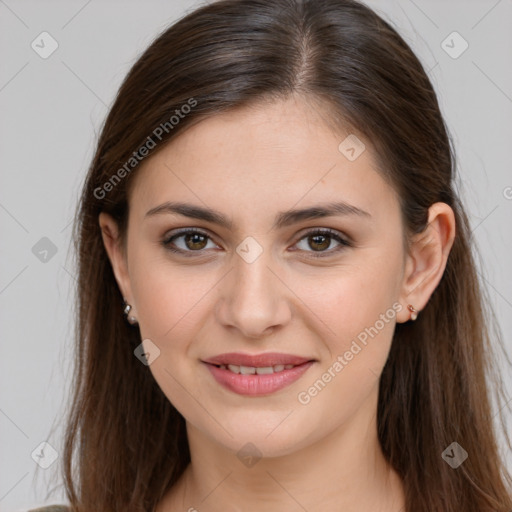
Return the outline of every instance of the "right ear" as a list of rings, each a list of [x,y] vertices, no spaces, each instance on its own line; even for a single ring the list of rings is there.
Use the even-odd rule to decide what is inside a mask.
[[[123,250],[121,242],[119,238],[119,232],[118,225],[112,216],[102,211],[99,215],[99,224],[101,229],[103,242],[113,269],[116,280],[123,297],[128,303],[132,303],[132,297],[127,265],[126,256]]]

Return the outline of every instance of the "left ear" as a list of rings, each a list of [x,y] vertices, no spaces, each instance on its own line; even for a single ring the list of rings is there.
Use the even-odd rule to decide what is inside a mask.
[[[397,322],[401,323],[410,320],[411,314],[407,307],[410,303],[419,313],[424,308],[440,281],[444,272],[447,260],[454,241],[456,230],[455,216],[452,209],[445,203],[439,202],[433,204],[429,209],[428,223],[424,231],[413,236],[406,259],[405,269],[400,298],[400,302],[404,307],[397,316]]]

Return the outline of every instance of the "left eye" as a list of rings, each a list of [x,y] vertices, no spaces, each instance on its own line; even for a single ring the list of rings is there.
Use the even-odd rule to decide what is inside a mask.
[[[312,252],[311,257],[319,257],[337,252],[351,246],[350,242],[342,237],[338,232],[328,229],[318,229],[307,232],[295,245],[299,245],[303,240],[313,251],[302,248],[298,249],[306,252]],[[192,253],[202,252],[206,248],[209,241],[216,246],[207,233],[194,229],[186,229],[163,240],[162,244],[171,252],[185,254],[188,256]],[[339,245],[334,249],[327,251],[334,239]],[[175,242],[181,240],[181,246]]]
[[[343,238],[335,231],[328,229],[320,230],[311,231],[299,240],[298,245],[302,240],[306,240],[306,244],[314,249],[313,251],[307,251],[305,252],[321,253],[319,254],[312,254],[313,257],[320,257],[327,253],[327,255],[337,252],[351,245],[348,241]],[[336,248],[328,251],[324,249],[329,248],[333,239],[339,244]]]

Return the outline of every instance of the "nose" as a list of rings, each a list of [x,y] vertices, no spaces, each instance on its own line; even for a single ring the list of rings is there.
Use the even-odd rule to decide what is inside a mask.
[[[248,263],[242,257],[234,256],[234,267],[220,284],[220,294],[216,309],[217,320],[226,328],[238,331],[238,336],[254,339],[263,337],[274,332],[289,323],[292,316],[289,297],[290,291],[284,283],[283,277],[279,275],[279,271],[272,269],[277,266],[272,264],[271,257],[267,256],[268,252],[264,251],[255,261]]]

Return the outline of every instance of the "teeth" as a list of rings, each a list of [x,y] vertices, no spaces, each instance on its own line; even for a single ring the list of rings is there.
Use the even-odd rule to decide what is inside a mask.
[[[232,372],[237,374],[248,375],[252,375],[256,374],[260,375],[271,374],[279,372],[290,369],[295,366],[291,364],[285,365],[277,365],[266,367],[253,367],[233,365],[229,364],[230,365],[220,365],[219,367],[222,369],[228,369]]]
[[[272,366],[268,367],[262,367],[256,368],[256,373],[260,375],[267,374],[273,374],[274,372],[274,370]]]

